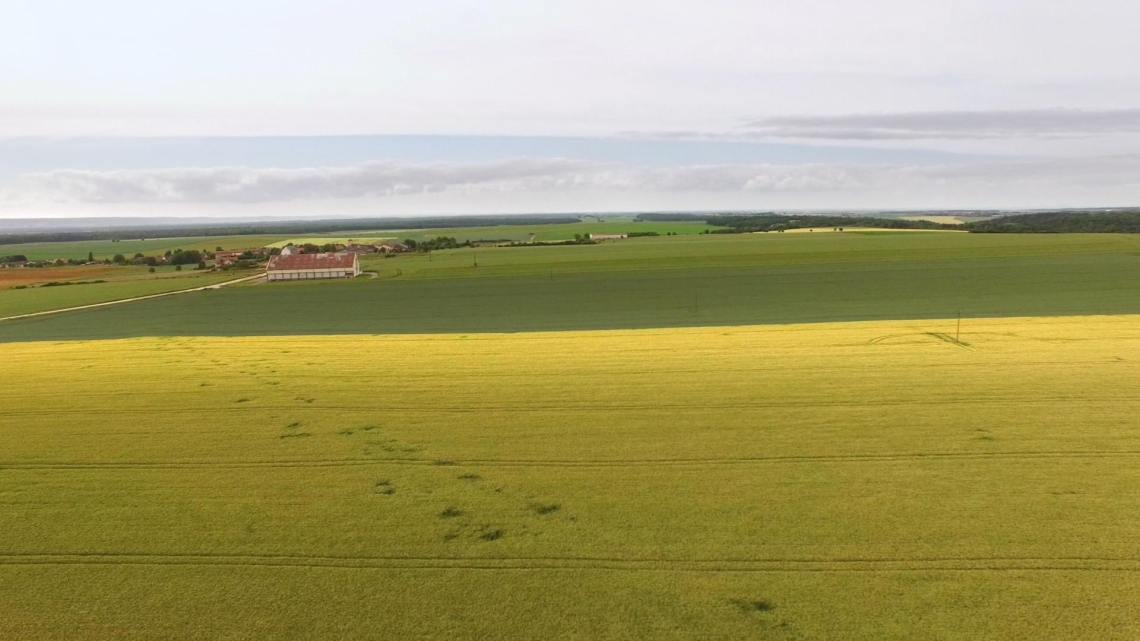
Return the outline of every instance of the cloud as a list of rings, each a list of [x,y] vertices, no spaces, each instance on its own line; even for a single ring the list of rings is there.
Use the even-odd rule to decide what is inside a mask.
[[[555,159],[521,159],[468,163],[369,162],[351,166],[296,169],[268,169],[229,167],[107,171],[63,170],[23,175],[0,196],[0,201],[103,204],[136,203],[244,204],[369,199],[397,200],[430,194],[498,200],[506,205],[528,197],[528,203],[556,196],[593,202],[631,202],[621,194],[690,195],[776,195],[818,198],[829,193],[835,203],[897,201],[900,196],[935,207],[944,202],[989,197],[1003,202],[1051,198],[1066,202],[1091,196],[1140,201],[1140,155],[1058,160],[947,165],[849,164],[740,164],[661,167]]]
[[[744,124],[743,133],[748,138],[780,138],[850,140],[970,139],[1020,138],[1025,137],[1077,137],[1140,132],[1140,109],[1098,110],[1063,109],[1036,109],[996,111],[956,111],[808,116],[777,116],[754,119]]]
[[[351,166],[292,169],[230,167],[100,171],[66,170],[24,174],[7,196],[65,202],[110,203],[164,203],[203,202],[246,203],[401,196],[449,191],[492,192],[604,191],[644,190],[657,191],[700,191],[842,189],[857,187],[860,180],[852,168],[834,165],[718,165],[665,168],[558,159],[521,159],[488,162],[452,163],[369,162]]]

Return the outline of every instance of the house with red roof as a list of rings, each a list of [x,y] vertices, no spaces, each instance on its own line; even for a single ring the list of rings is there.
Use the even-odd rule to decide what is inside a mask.
[[[334,253],[298,254],[271,256],[267,266],[267,280],[271,282],[339,278],[350,278],[360,275],[361,272],[356,253]]]

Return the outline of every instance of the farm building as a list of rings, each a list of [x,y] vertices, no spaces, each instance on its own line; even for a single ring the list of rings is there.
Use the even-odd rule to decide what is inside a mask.
[[[267,281],[303,280],[339,278],[351,278],[361,274],[356,253],[319,253],[311,254],[279,255],[270,258],[267,268]]]
[[[623,239],[628,237],[628,234],[624,233],[590,233],[588,237],[592,240],[602,240]]]
[[[294,245],[290,244],[282,248],[280,254],[282,256],[298,255],[300,252],[300,248]]]
[[[217,251],[214,258],[216,266],[221,266],[229,264],[235,264],[239,256],[244,252],[240,251]]]
[[[344,251],[349,253],[360,254],[365,254],[378,252],[376,246],[370,245],[353,243],[345,246]]]

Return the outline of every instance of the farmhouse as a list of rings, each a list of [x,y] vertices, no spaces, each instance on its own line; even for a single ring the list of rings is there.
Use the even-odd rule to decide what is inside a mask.
[[[365,254],[378,252],[376,246],[354,243],[345,246],[344,251],[349,253],[358,254]]]
[[[224,265],[233,264],[237,261],[239,256],[244,252],[240,251],[217,251],[215,254],[215,265],[219,267]]]
[[[602,240],[623,239],[628,237],[628,234],[624,233],[590,233],[589,236],[590,240]]]
[[[312,254],[277,255],[270,258],[267,268],[267,281],[324,279],[335,278],[351,278],[361,274],[356,253],[319,253]]]

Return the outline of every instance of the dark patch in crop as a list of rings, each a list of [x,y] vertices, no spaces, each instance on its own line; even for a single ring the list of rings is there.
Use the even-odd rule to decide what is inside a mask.
[[[744,612],[752,613],[753,612],[761,612],[759,613],[769,612],[775,609],[775,605],[767,600],[762,600],[731,599],[730,601]]]
[[[286,426],[287,428],[292,429],[297,428],[301,426],[301,422],[293,422]]]
[[[455,465],[454,461],[444,460],[436,460],[431,463],[436,466],[451,466]],[[407,451],[415,451],[413,450],[404,450]]]
[[[368,425],[361,428],[365,431],[372,431],[379,428],[375,425]]]
[[[480,480],[481,476],[477,474],[471,473],[465,473],[456,477],[461,480],[472,481]]]
[[[312,435],[307,432],[301,432],[299,433],[294,433],[279,435],[278,438],[280,439],[295,438],[308,437]]]
[[[349,429],[345,429],[336,433],[343,436],[350,436],[354,433],[353,430]]]
[[[203,382],[201,383],[200,383],[199,387],[207,387],[211,386],[211,384],[207,382]]]
[[[385,479],[376,483],[374,487],[374,492],[378,494],[387,495],[391,495],[395,494],[395,489],[389,480]]]
[[[496,529],[494,530],[487,531],[479,535],[480,539],[487,542],[494,541],[499,539],[506,533],[501,529]]]
[[[459,537],[459,532],[447,532],[443,538],[445,542],[451,541]]]
[[[440,518],[455,518],[460,516],[464,513],[455,507],[449,507],[444,510],[440,513]]]
[[[538,504],[531,507],[536,514],[543,515],[547,515],[558,511],[561,506],[557,504]]]
[[[237,404],[249,402],[252,399],[246,398],[241,398],[233,402]]]

